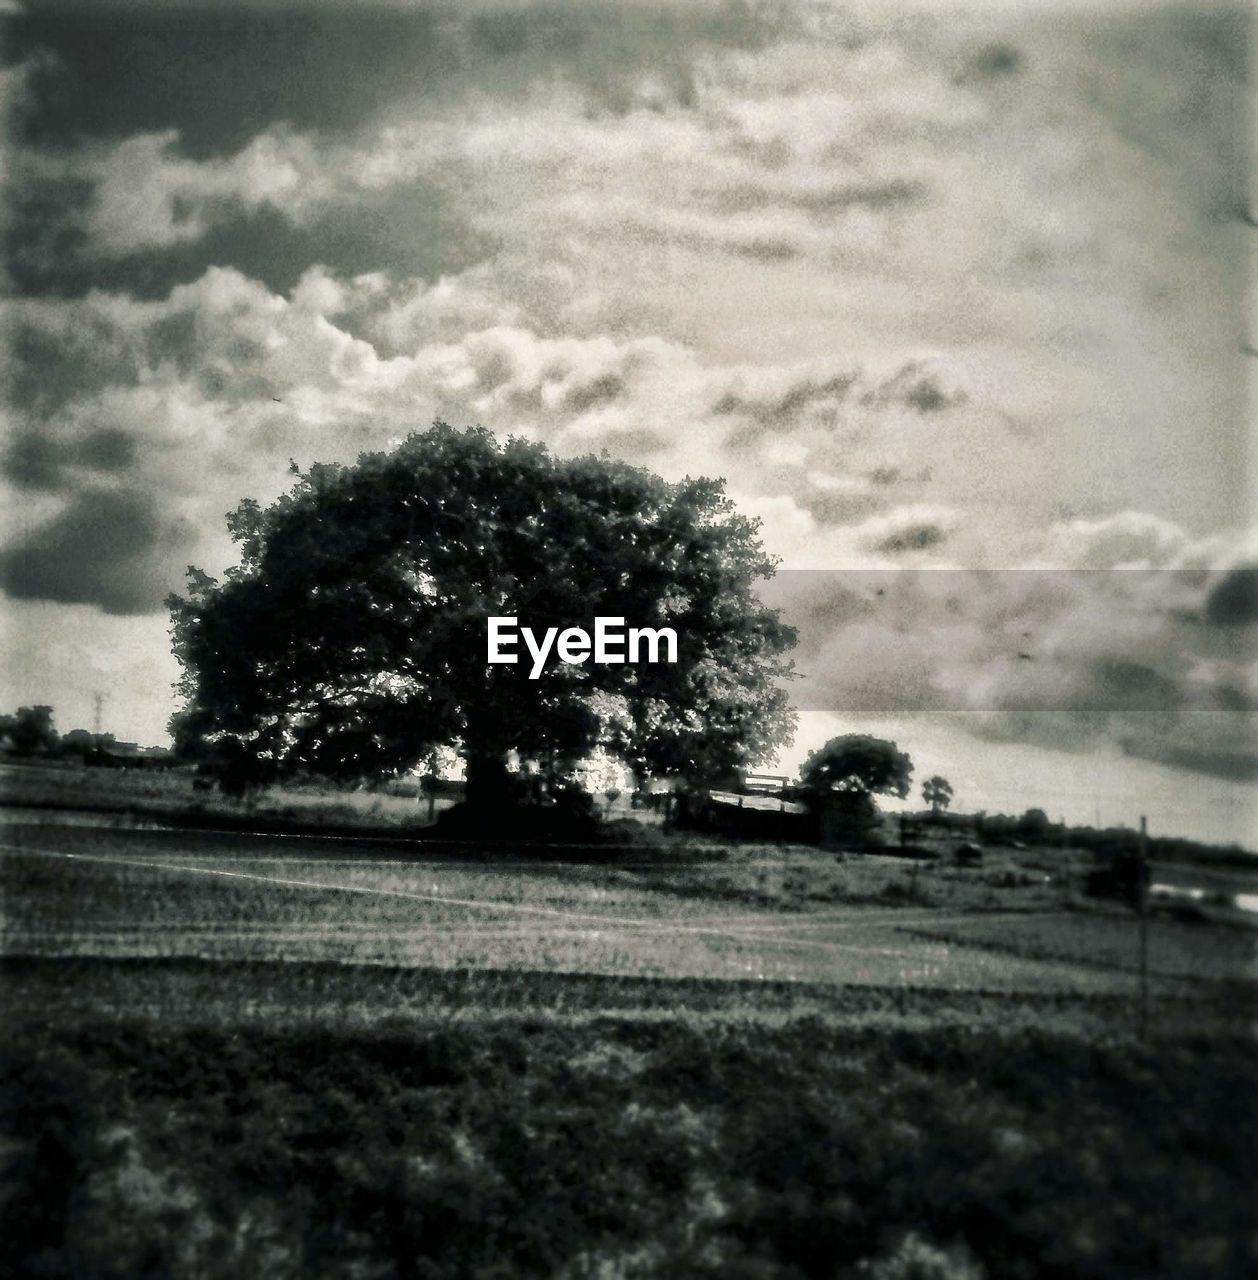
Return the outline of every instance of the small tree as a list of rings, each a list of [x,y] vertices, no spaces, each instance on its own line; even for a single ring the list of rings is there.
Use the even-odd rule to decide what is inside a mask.
[[[58,735],[53,725],[53,708],[47,705],[20,707],[10,723],[6,726],[14,752],[21,755],[45,754],[57,745]]]
[[[808,757],[801,772],[801,785],[811,796],[822,796],[832,792],[856,792],[871,796],[884,795],[907,796],[913,766],[908,755],[900,751],[895,743],[865,735],[844,735],[832,739]]]
[[[801,771],[801,786],[807,803],[820,820],[823,840],[829,823],[844,836],[865,842],[877,826],[878,812],[874,795],[907,796],[912,766],[910,759],[891,742],[866,735],[844,735],[833,739],[809,756]]]
[[[1017,831],[1023,838],[1035,841],[1044,839],[1048,836],[1051,824],[1047,814],[1042,808],[1029,808],[1017,821]]]
[[[924,782],[922,788],[922,796],[924,801],[931,806],[932,813],[937,815],[948,808],[953,796],[953,790],[949,782],[940,775],[934,775]]]

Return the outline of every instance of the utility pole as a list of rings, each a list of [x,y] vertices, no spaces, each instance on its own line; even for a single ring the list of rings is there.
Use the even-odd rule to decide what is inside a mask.
[[[102,724],[103,720],[102,715],[104,699],[104,694],[97,690],[93,695],[94,709],[94,735],[98,740],[102,734]]]

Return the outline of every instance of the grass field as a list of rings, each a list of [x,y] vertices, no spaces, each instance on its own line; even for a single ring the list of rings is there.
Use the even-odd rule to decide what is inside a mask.
[[[416,831],[428,825],[428,800],[382,788],[362,789],[290,785],[265,788],[245,802],[227,798],[216,790],[198,791],[193,786],[193,771],[188,767],[166,770],[93,768],[70,762],[8,762],[0,763],[0,804],[41,809],[116,813],[130,820],[147,816],[160,819],[189,818],[210,821],[250,816],[300,823],[316,822],[327,827],[373,825]],[[453,803],[447,796],[434,802],[437,812]]]
[[[0,1231],[8,1242],[0,1276],[869,1277],[881,1280],[1059,1277],[1248,1277],[1258,1265],[1254,932],[1157,918],[1150,923],[1148,1033],[1139,1037],[1138,923],[1127,913],[1082,910],[1036,850],[967,870],[767,848],[533,857],[436,847],[421,857],[369,842],[11,822],[1,850],[6,1047]]]

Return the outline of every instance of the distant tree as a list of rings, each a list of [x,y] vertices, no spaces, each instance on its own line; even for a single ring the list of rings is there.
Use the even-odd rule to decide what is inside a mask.
[[[501,447],[483,430],[460,431],[439,423],[388,453],[364,454],[354,466],[316,465],[270,508],[244,501],[227,522],[242,559],[221,583],[190,569],[188,594],[170,601],[183,707],[171,723],[177,745],[235,789],[299,771],[349,780],[400,771],[452,745],[466,758],[468,806],[491,806],[513,792],[508,758],[531,761],[556,780],[552,795],[564,795],[575,764],[600,748],[625,762],[637,776],[702,777],[763,761],[788,740],[794,721],[783,688],[795,632],[755,598],[752,585],[775,568],[758,541],[756,523],[738,514],[716,480],[689,479],[673,484],[626,464],[595,458],[559,459],[541,446],[513,439]],[[487,665],[487,618],[511,615],[534,629],[591,624],[596,615],[623,617],[627,626],[675,628],[679,641],[676,664],[554,664],[536,681],[522,665]]]
[[[1029,808],[1017,821],[1017,830],[1022,836],[1032,839],[1040,839],[1047,835],[1051,824],[1047,814],[1042,808]]]
[[[58,736],[53,724],[53,707],[45,705],[21,706],[7,727],[9,738],[15,753],[26,756],[47,753],[57,746]]]
[[[865,735],[845,735],[832,739],[808,757],[801,771],[800,791],[805,802],[818,818],[823,838],[841,837],[863,843],[874,840],[879,821],[875,795],[895,795],[902,798],[908,794],[912,766],[908,755],[899,751],[895,743]]]
[[[924,801],[929,804],[933,813],[938,814],[947,809],[951,802],[953,795],[953,789],[946,779],[939,775],[934,775],[924,782],[922,788],[922,796]]]
[[[857,792],[868,796],[893,795],[903,798],[908,795],[912,764],[908,755],[900,751],[895,743],[867,735],[844,735],[832,739],[808,757],[801,771],[801,786],[805,792],[815,797],[834,792]]]
[[[60,740],[60,746],[63,753],[77,754],[86,758],[96,756],[116,744],[115,734],[107,732],[97,734],[81,728],[76,728],[65,733]]]

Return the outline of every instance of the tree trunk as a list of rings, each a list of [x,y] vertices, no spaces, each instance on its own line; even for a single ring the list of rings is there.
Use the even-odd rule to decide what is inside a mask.
[[[467,755],[465,798],[469,810],[488,815],[509,801],[512,791],[510,774],[507,768],[505,753],[469,749]]]

